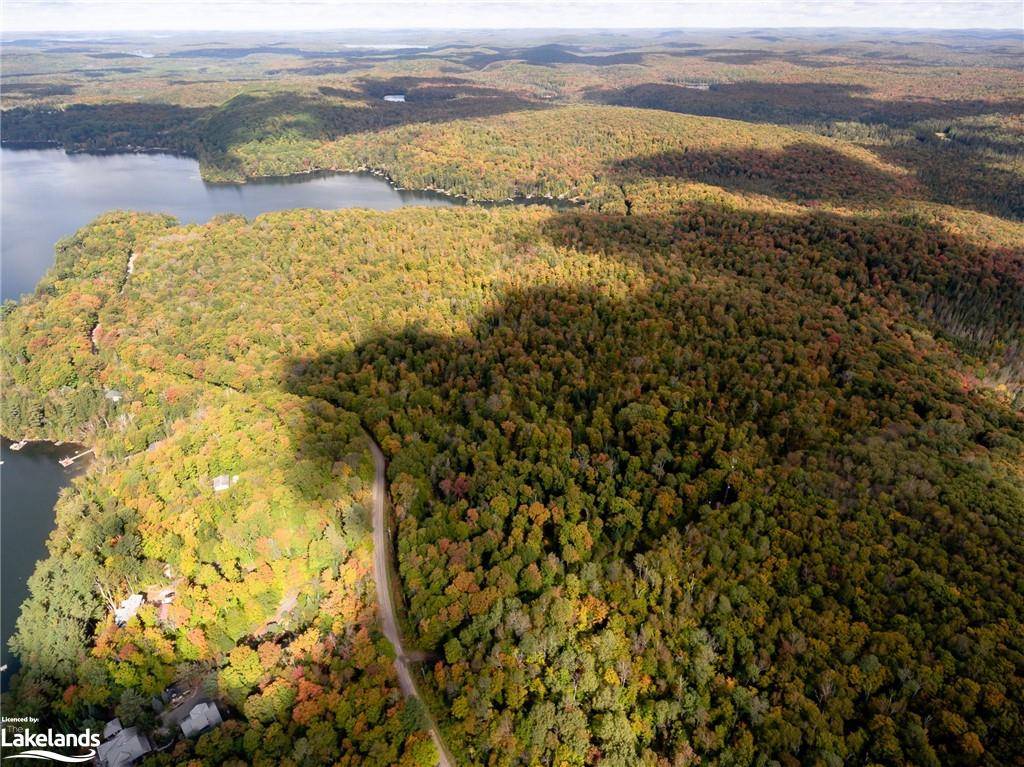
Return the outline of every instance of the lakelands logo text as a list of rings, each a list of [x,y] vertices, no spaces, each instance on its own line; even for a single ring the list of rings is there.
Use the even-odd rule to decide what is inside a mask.
[[[55,732],[50,729],[43,733],[33,733],[28,728],[12,729],[5,726],[0,730],[0,744],[4,753],[11,749],[24,749],[16,753],[4,755],[4,759],[40,759],[72,764],[90,762],[96,755],[96,748],[100,743],[100,736],[87,729],[82,733],[70,734]],[[84,749],[91,749],[86,753],[67,754],[56,752],[50,749],[80,751]]]

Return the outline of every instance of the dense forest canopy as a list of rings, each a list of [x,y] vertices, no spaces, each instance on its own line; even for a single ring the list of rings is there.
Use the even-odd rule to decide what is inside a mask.
[[[404,702],[373,604],[369,433],[385,452],[405,634],[428,707],[458,765],[1024,764],[1024,227],[1019,36],[939,34],[896,41],[666,34],[660,38],[425,40],[426,47],[343,49],[326,41],[153,42],[153,59],[126,55],[123,43],[15,41],[5,62],[4,141],[53,141],[74,150],[164,148],[195,155],[210,180],[327,169],[374,168],[399,184],[487,200],[551,196],[572,206],[484,206],[380,212],[299,210],[185,226],[157,213],[111,212],[57,245],[54,266],[30,297],[4,305],[0,342],[5,436],[85,441],[97,461],[61,495],[47,556],[34,573],[12,647],[25,662],[4,707],[52,722],[158,725],[147,701],[177,680],[203,689],[228,712],[225,726],[148,758],[145,764],[435,764],[421,706]],[[111,609],[128,594],[173,588],[176,597],[117,626]]]
[[[511,193],[577,196],[593,168],[548,169],[549,177],[519,176],[511,186],[465,176],[480,166],[513,162],[547,168],[551,158],[575,154],[566,138],[546,135],[510,154],[507,134],[533,133],[532,119],[502,120],[503,114],[583,103],[639,107],[791,127],[809,134],[843,138],[865,146],[914,175],[928,199],[1020,220],[1023,216],[1024,87],[1020,32],[861,33],[856,31],[746,33],[705,31],[621,34],[612,38],[599,34],[477,33],[458,40],[432,33],[377,35],[372,42],[355,33],[347,44],[327,36],[283,36],[274,42],[236,34],[216,42],[181,34],[164,39],[83,40],[79,46],[43,37],[14,40],[4,46],[4,142],[52,141],[74,150],[159,148],[198,156],[207,179],[224,181],[322,168],[379,167],[401,184],[438,186],[473,197],[504,197]],[[443,166],[420,167],[429,157],[395,157],[395,142],[411,140],[439,141],[413,127],[432,126],[439,132]],[[501,136],[502,143],[475,146],[471,159],[451,153],[479,130],[477,121],[447,130],[451,121],[490,119],[486,129]],[[603,113],[551,116],[548,123],[577,131]],[[406,103],[383,102],[383,95],[405,94]]]

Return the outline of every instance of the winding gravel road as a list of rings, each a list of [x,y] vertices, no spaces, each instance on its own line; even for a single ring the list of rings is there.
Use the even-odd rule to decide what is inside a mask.
[[[383,453],[371,435],[367,433],[375,466],[375,478],[373,488],[372,520],[374,551],[373,563],[375,584],[383,633],[395,650],[395,667],[401,690],[406,699],[421,699],[410,671],[397,622],[391,586],[391,538],[385,514],[386,482],[386,465]],[[439,767],[454,767],[455,764],[442,740],[436,724],[424,704],[423,709],[426,714],[428,731],[439,753]]]

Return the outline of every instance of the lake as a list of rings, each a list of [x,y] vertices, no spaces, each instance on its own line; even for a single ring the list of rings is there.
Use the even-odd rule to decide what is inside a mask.
[[[2,203],[0,207],[2,300],[15,299],[31,291],[53,262],[54,243],[83,227],[100,214],[118,208],[171,214],[184,223],[201,223],[220,213],[237,213],[250,218],[264,212],[294,208],[317,208],[330,209],[356,207],[388,210],[408,205],[454,205],[459,201],[434,193],[397,190],[382,178],[367,173],[294,176],[286,178],[264,179],[239,185],[207,184],[201,179],[197,160],[165,154],[67,154],[61,149],[0,149],[0,172],[2,176]]]
[[[3,438],[0,442],[0,508],[2,512],[2,552],[2,594],[0,598],[0,634],[3,644],[0,654],[0,664],[8,664],[9,668],[2,675],[4,691],[10,676],[17,668],[17,662],[9,653],[6,643],[13,632],[21,603],[27,595],[27,581],[39,559],[46,555],[45,541],[55,526],[53,509],[60,490],[76,474],[82,471],[87,463],[84,458],[69,468],[60,467],[58,461],[79,451],[80,446],[67,444],[58,447],[49,443],[30,443],[19,451],[10,450],[11,441]]]
[[[0,149],[3,194],[0,203],[0,272],[3,299],[16,299],[32,290],[53,261],[55,243],[110,209],[127,209],[168,213],[187,223],[203,222],[220,213],[238,213],[248,217],[275,210],[306,207],[330,209],[354,207],[388,210],[408,205],[451,206],[460,202],[436,193],[395,190],[385,179],[369,174],[312,175],[252,182],[242,185],[213,185],[202,182],[196,160],[164,154],[67,155],[62,149]],[[45,541],[54,526],[53,506],[60,490],[80,468],[64,469],[57,462],[76,448],[34,442],[19,452],[9,451],[9,441],[3,440],[0,479],[2,510],[0,517],[0,595],[2,662],[11,666],[3,675],[3,690],[17,665],[7,646],[36,561],[45,555]]]

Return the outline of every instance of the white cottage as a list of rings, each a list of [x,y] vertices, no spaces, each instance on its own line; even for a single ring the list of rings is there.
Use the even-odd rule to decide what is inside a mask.
[[[115,621],[118,626],[123,626],[135,615],[146,599],[143,594],[133,594],[120,603],[114,612]]]

